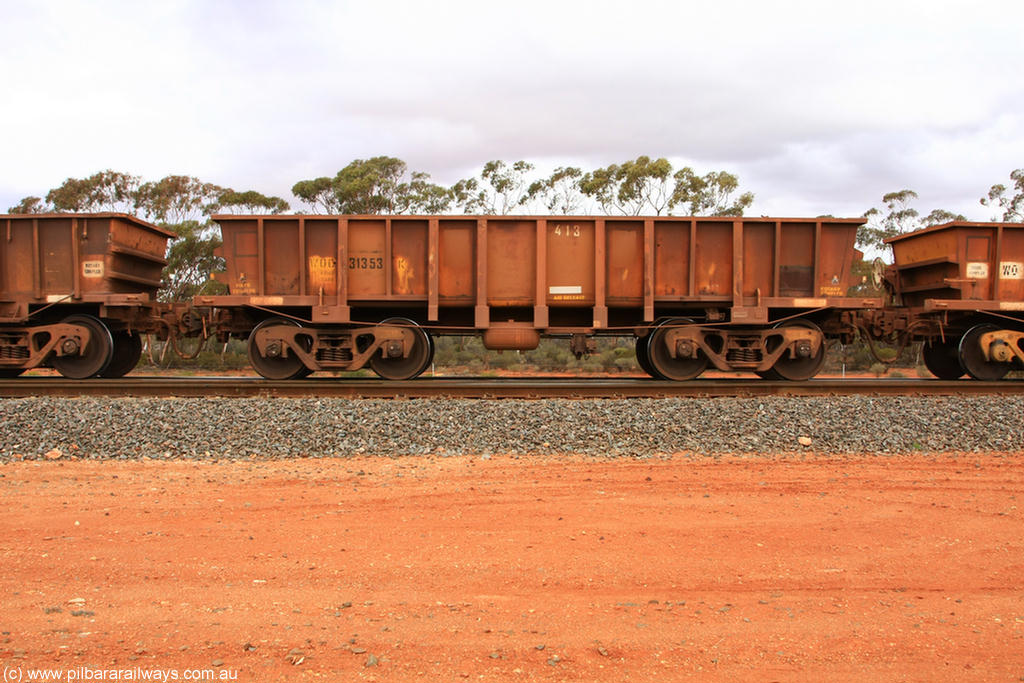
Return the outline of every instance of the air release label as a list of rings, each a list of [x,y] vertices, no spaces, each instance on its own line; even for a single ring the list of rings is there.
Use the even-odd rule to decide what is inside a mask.
[[[989,274],[988,263],[986,262],[968,262],[966,268],[966,277],[972,279],[983,279],[987,278]]]
[[[100,260],[96,260],[94,261],[83,261],[82,266],[83,277],[88,278],[102,278],[104,275],[104,261]]]

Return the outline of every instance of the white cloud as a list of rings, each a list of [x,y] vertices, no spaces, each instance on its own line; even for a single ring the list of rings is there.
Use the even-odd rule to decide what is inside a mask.
[[[93,3],[7,4],[0,32],[0,76],[8,101],[0,110],[4,162],[0,167],[0,209],[75,177],[109,167],[154,177],[184,172],[215,182],[285,195],[298,179],[331,174],[354,158],[390,154],[449,183],[492,158],[600,166],[644,154],[670,157],[675,163],[739,172],[743,187],[758,193],[757,212],[859,214],[890,190],[911,187],[920,193],[924,212],[938,205],[986,218],[975,199],[1024,163],[1024,84],[1015,73],[1024,54],[1018,36],[1024,9],[1020,2],[866,2],[847,4],[812,2],[520,2],[504,5],[474,2],[280,3],[267,1],[130,3],[111,0]]]

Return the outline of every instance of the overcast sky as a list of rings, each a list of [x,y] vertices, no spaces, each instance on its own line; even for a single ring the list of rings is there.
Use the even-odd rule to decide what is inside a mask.
[[[570,163],[588,169],[645,155],[668,157],[676,167],[732,171],[757,198],[749,215],[860,215],[889,191],[910,188],[919,193],[918,210],[951,209],[981,221],[992,217],[977,199],[1024,164],[1024,1],[888,2],[646,2],[642,0],[511,2],[345,2],[173,0],[154,2],[0,0],[0,212],[27,195],[42,195],[68,177],[83,177],[108,167],[153,179],[182,173],[227,186],[283,196],[300,209],[289,188],[298,180],[332,174],[355,158],[397,156],[444,185],[474,174],[490,159],[526,159],[547,170]]]

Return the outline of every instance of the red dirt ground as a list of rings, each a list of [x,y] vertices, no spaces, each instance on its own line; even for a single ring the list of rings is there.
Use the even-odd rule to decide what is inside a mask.
[[[1024,454],[960,456],[615,460],[567,458],[394,458],[221,462],[15,462],[0,466],[1,658],[5,673],[45,666],[62,670],[208,670],[243,681],[314,680],[663,681],[685,679],[750,680],[1022,680],[1024,673]]]

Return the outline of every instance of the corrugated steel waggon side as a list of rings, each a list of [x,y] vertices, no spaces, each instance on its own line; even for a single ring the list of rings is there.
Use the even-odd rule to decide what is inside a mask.
[[[578,355],[589,351],[593,335],[635,335],[638,363],[651,375],[678,381],[698,376],[706,367],[753,371],[768,377],[805,380],[821,369],[827,337],[851,334],[855,329],[840,322],[841,313],[882,306],[880,298],[851,295],[860,283],[852,271],[856,231],[864,219],[527,216],[221,216],[214,217],[222,228],[226,272],[217,276],[229,287],[230,295],[196,297],[195,306],[217,308],[216,328],[222,333],[248,337],[251,363],[263,377],[294,378],[317,370],[354,370],[367,364],[384,378],[413,378],[430,365],[435,334],[481,334],[486,348],[515,350],[535,348],[542,336],[567,337]]]
[[[1024,368],[1024,223],[981,223],[958,221],[930,227],[886,240],[893,249],[894,264],[888,271],[886,278],[894,296],[893,306],[873,314],[886,325],[904,327],[911,333],[910,338],[923,341],[922,357],[929,370],[941,379],[956,379],[966,374],[981,380],[999,380],[1011,370]]]
[[[105,213],[97,214],[60,214],[0,215],[0,377],[14,377],[30,368],[49,365],[71,379],[96,376],[119,377],[130,371],[138,362],[142,348],[140,333],[151,330],[159,321],[156,298],[160,287],[167,242],[174,234],[128,215]]]

